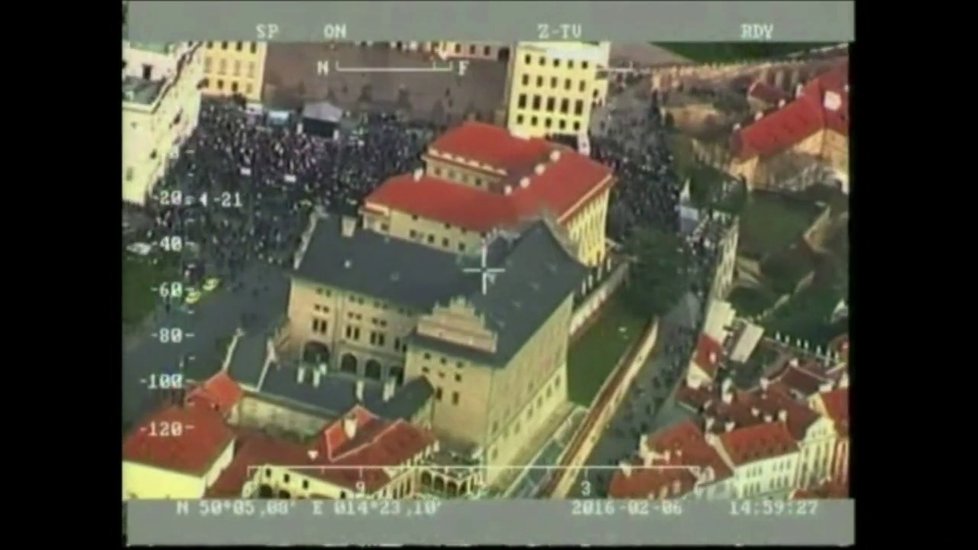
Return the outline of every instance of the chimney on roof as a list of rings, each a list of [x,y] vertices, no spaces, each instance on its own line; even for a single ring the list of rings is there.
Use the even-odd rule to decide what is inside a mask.
[[[358,379],[355,384],[355,397],[358,402],[363,402],[364,394],[364,382],[362,379]]]
[[[413,180],[415,181],[419,181],[422,177],[424,172],[422,168],[418,168],[414,170],[413,175]]]
[[[711,351],[709,355],[709,360],[710,364],[714,364],[717,360],[717,356],[716,352]]]
[[[783,108],[786,104],[786,100],[782,98],[782,99],[779,100],[777,104],[778,108]]]
[[[780,409],[782,410],[778,410],[777,417],[778,415],[778,420],[782,422],[787,422],[788,415],[788,411],[784,409]]]
[[[754,118],[755,121],[759,121],[764,115],[763,111],[757,111],[759,112],[755,113]]]
[[[355,413],[349,412],[343,419],[343,428],[344,432],[348,439],[352,439],[355,437],[357,429],[357,418]]]
[[[395,392],[395,385],[396,379],[391,376],[386,379],[383,386],[383,401],[386,402],[390,400],[393,396]]]
[[[721,387],[721,397],[724,403],[729,404],[733,401],[733,384],[731,378],[727,378],[722,381]]]
[[[519,184],[521,188],[527,188],[530,184],[530,178],[526,176],[524,176],[519,180]]]
[[[725,423],[724,428],[726,432],[730,432],[734,430],[736,426],[735,422],[731,420],[729,420]]]
[[[712,416],[706,416],[704,420],[704,431],[707,432],[711,431],[715,423],[715,418]]]
[[[794,367],[798,367],[799,365],[799,361],[797,357],[793,357],[789,362],[789,366]]]
[[[756,418],[760,416],[760,410],[756,407],[751,407],[750,412],[751,410],[751,415]]]
[[[508,185],[507,184],[504,188],[504,195],[510,195],[512,192],[512,186]]]
[[[825,108],[831,111],[838,111],[841,107],[842,103],[841,96],[837,92],[833,91],[826,91],[823,100],[823,104]]]
[[[763,417],[765,422],[769,423],[773,421],[773,415],[772,415],[769,413],[765,413]]]
[[[833,383],[830,381],[825,381],[820,384],[819,391],[823,393],[831,391],[833,388]]]
[[[341,232],[343,237],[352,237],[355,232],[357,224],[356,218],[349,216],[343,216],[341,219]]]
[[[795,97],[799,97],[802,95],[804,87],[803,84],[799,83],[796,86],[795,93]]]
[[[667,449],[660,455],[663,460],[665,464],[669,464],[672,455],[671,450]]]
[[[735,131],[735,132],[741,129],[741,124],[738,122],[733,125],[733,131]]]
[[[680,460],[682,457],[682,449],[677,449],[676,452],[676,456],[677,460]]]
[[[762,376],[760,379],[760,386],[762,390],[762,391],[766,391],[770,385],[770,381],[766,376]]]
[[[843,87],[843,89],[845,93],[849,93],[850,90],[849,85],[847,82]]]
[[[557,162],[560,158],[561,154],[560,150],[556,149],[553,149],[550,153],[549,157],[552,162]]]
[[[846,389],[849,387],[849,377],[848,372],[843,372],[839,380],[839,388]]]
[[[540,163],[534,166],[534,173],[537,175],[542,175],[545,170],[545,165],[542,163]]]
[[[320,370],[317,369],[313,371],[313,387],[319,388],[317,387],[319,387],[322,374]]]
[[[632,467],[630,463],[626,460],[621,460],[619,463],[622,472],[626,478],[631,475]]]

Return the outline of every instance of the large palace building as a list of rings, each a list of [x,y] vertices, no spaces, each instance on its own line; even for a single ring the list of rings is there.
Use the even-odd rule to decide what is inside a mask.
[[[356,219],[327,215],[317,220],[295,269],[288,309],[289,340],[307,363],[352,379],[395,380],[399,386],[423,377],[434,389],[429,424],[441,440],[452,442],[454,448],[471,450],[489,464],[510,464],[526,440],[545,425],[551,414],[566,401],[566,360],[573,299],[587,273],[547,221],[537,221],[519,234],[499,235],[488,241],[481,255],[476,248],[464,255],[372,231]]]
[[[610,169],[566,147],[536,138],[526,139],[512,135],[503,128],[482,123],[468,122],[449,131],[433,142],[423,157],[426,168],[389,179],[365,199],[363,210],[366,225],[375,231],[454,253],[472,253],[493,229],[516,231],[538,219],[551,218],[575,247],[578,260],[589,266],[600,265],[606,254],[605,232],[609,194],[615,180]]]

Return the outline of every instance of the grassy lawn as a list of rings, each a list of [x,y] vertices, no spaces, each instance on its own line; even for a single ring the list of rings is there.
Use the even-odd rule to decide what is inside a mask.
[[[817,267],[814,255],[806,244],[802,241],[798,241],[792,246],[786,250],[777,253],[765,261],[761,267],[761,271],[769,285],[776,294],[792,294],[803,278],[814,273]]]
[[[696,161],[693,153],[691,139],[684,135],[675,133],[668,136],[668,142],[673,155],[677,172],[682,180],[690,179],[690,193],[693,204],[700,208],[711,206],[720,211],[738,214],[744,208],[743,193],[735,192],[726,198],[722,197],[722,190],[723,182],[732,178],[717,168]]]
[[[809,50],[830,45],[821,43],[714,43],[706,42],[686,43],[676,42],[674,43],[655,43],[659,46],[697,63],[723,63],[781,57],[790,54]]]
[[[752,255],[762,257],[786,248],[804,234],[818,214],[818,207],[811,203],[795,200],[774,194],[759,191],[750,194],[740,220],[740,247]]]
[[[583,335],[571,345],[568,354],[568,390],[571,401],[584,406],[590,406],[593,399],[619,359],[640,335],[647,321],[635,315],[626,308],[620,297],[614,297],[597,321],[589,327]]]
[[[728,299],[738,313],[743,316],[751,317],[759,314],[773,306],[779,296],[767,288],[737,287],[731,291]]]
[[[153,311],[161,298],[151,290],[161,282],[172,278],[176,268],[166,264],[153,265],[148,258],[139,257],[123,252],[122,266],[123,272],[123,326],[130,326],[138,325],[149,313]]]

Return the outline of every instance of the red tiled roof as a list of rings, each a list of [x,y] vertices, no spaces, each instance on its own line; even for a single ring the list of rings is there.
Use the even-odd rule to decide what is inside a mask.
[[[508,171],[532,166],[546,157],[553,146],[544,140],[536,138],[524,139],[510,134],[505,128],[480,122],[466,122],[441,135],[429,147],[438,151],[478,162]]]
[[[694,363],[701,369],[710,376],[714,376],[717,370],[720,360],[723,356],[723,348],[721,344],[709,336],[702,334],[699,337],[694,357]]]
[[[760,460],[771,458],[797,451],[797,445],[784,423],[778,422],[769,422],[736,429],[719,435],[719,439],[731,461],[737,466]]]
[[[812,367],[794,366],[789,365],[780,374],[776,380],[791,391],[805,397],[811,396],[819,392],[821,385],[828,380],[828,379],[815,372]]]
[[[767,115],[733,134],[731,144],[735,155],[743,160],[757,156],[766,157],[777,153],[796,144],[822,129],[826,128],[831,129],[844,135],[848,135],[848,93],[846,89],[848,82],[848,65],[846,64],[817,77],[805,86],[800,96],[783,107]],[[827,92],[836,93],[840,99],[840,107],[833,110],[825,106],[825,97]]]
[[[785,92],[775,87],[769,85],[762,81],[755,81],[748,90],[748,96],[752,97],[771,104],[775,104],[783,99],[787,100],[790,97]]]
[[[380,468],[352,469],[332,469],[325,466],[392,466],[402,464],[435,443],[435,438],[431,433],[400,420],[391,422],[381,419],[362,407],[358,406],[346,414],[356,416],[357,429],[353,439],[348,438],[342,426],[342,418],[327,426],[316,443],[311,447],[273,438],[262,434],[255,434],[246,438],[231,464],[207,493],[216,496],[230,496],[240,494],[242,487],[252,470],[266,465],[283,466],[302,466],[297,472],[354,490],[358,482],[363,481],[367,493],[380,488],[390,481],[390,477]]]
[[[729,477],[732,473],[717,451],[706,442],[700,429],[689,419],[655,433],[649,440],[647,445],[650,450],[660,454],[669,453],[668,461],[664,458],[654,459],[652,466],[673,466],[686,465],[712,469],[714,482]],[[669,497],[673,498],[689,492],[696,486],[697,477],[691,469],[677,468],[655,468],[645,467],[641,459],[637,459],[628,477],[620,469],[615,473],[609,486],[609,495],[613,498],[659,498],[664,487]]]
[[[199,400],[216,407],[221,413],[226,414],[240,401],[244,392],[236,382],[224,371],[220,371],[209,379],[194,389],[188,396],[188,400],[192,402]]]
[[[677,402],[690,408],[697,411],[707,403],[713,396],[712,390],[708,387],[702,386],[697,389],[684,384],[677,389],[676,398]]]
[[[820,394],[827,415],[834,423],[840,434],[847,437],[849,433],[849,411],[848,407],[849,401],[848,388],[838,388],[831,391]]]
[[[523,220],[537,217],[546,210],[562,221],[588,202],[581,203],[587,197],[597,196],[602,189],[612,183],[609,168],[573,151],[539,140],[524,140],[511,136],[503,129],[480,123],[466,123],[442,136],[432,144],[434,148],[481,161],[495,163],[509,173],[505,180],[512,192],[507,195],[423,175],[417,182],[410,174],[391,177],[365,199],[365,209],[376,205],[481,232],[500,226],[515,226]],[[561,155],[555,162],[549,158],[549,151],[559,148]],[[545,166],[543,174],[535,174],[534,168],[538,162]],[[529,185],[523,188],[519,182],[523,176],[529,179]]]
[[[170,406],[151,415],[126,437],[123,443],[123,460],[174,471],[196,475],[204,474],[234,439],[234,434],[225,424],[220,414],[206,406],[190,404],[184,407]],[[183,431],[180,436],[162,436],[162,428],[165,422],[167,426],[180,425]]]

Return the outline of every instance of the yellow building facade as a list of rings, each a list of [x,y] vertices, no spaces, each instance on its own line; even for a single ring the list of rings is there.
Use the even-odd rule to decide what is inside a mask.
[[[123,134],[122,195],[125,202],[143,205],[165,171],[168,160],[179,154],[179,146],[196,128],[200,105],[199,87],[203,74],[199,43],[149,44],[123,42],[123,47],[122,104]]]
[[[512,58],[507,91],[507,129],[520,135],[540,137],[550,134],[570,134],[583,135],[588,131],[593,105],[605,102],[608,88],[607,75],[601,71],[609,66],[610,43],[566,42],[524,42],[518,44]]]
[[[570,244],[581,263],[590,266],[601,265],[607,254],[605,230],[611,189],[614,184],[614,174],[577,153],[539,140],[526,140],[512,135],[501,128],[477,123],[469,123],[453,130],[432,144],[422,157],[425,166],[411,174],[391,178],[365,199],[362,211],[365,226],[374,231],[442,250],[463,254],[477,254],[482,241],[495,230],[516,231],[534,219],[546,219],[553,223],[556,234]],[[479,155],[454,151],[461,141],[466,149],[469,143],[486,143],[487,147],[509,148],[512,152],[526,147],[531,151],[514,153],[512,167],[499,160],[481,160],[471,157]],[[560,204],[560,211],[554,212],[550,204]],[[523,193],[534,194],[535,198],[523,199]],[[559,171],[560,176],[550,177],[550,171]],[[533,159],[535,164],[528,164],[525,159]]]
[[[353,377],[381,381],[395,380],[398,386],[423,376],[434,390],[429,413],[431,431],[457,449],[478,449],[485,465],[504,465],[523,459],[521,451],[567,401],[566,382],[567,349],[574,296],[586,273],[545,223],[536,223],[515,242],[505,263],[514,283],[487,282],[488,297],[478,293],[478,275],[445,273],[462,270],[454,250],[428,251],[429,247],[377,233],[347,217],[338,221],[329,217],[319,220],[293,278],[288,308],[289,340],[309,363],[328,362],[328,369]],[[433,291],[450,298],[420,307],[417,295]],[[489,484],[503,471],[489,467],[486,473]],[[384,258],[369,259],[361,247]],[[374,287],[387,298],[363,291]],[[376,276],[392,289],[381,290]],[[404,300],[392,299],[393,293],[403,293]],[[347,284],[330,283],[330,279],[345,280]],[[495,311],[492,322],[487,320],[488,311]],[[492,299],[497,284],[499,298]]]
[[[220,454],[216,461],[201,476],[131,461],[123,461],[123,500],[138,499],[199,499],[204,497],[206,489],[212,485],[232,461],[234,445],[233,440]]]
[[[206,82],[203,91],[206,95],[227,96],[238,93],[251,102],[261,102],[264,80],[265,64],[267,53],[267,42],[219,41],[208,41],[204,50],[204,71]]]

